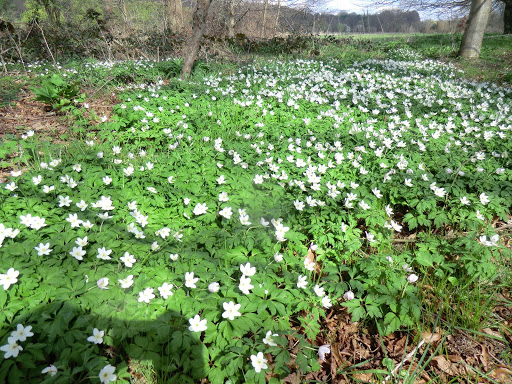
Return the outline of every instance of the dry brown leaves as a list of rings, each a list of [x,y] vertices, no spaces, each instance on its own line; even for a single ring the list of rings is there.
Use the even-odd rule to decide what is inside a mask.
[[[420,340],[415,342],[412,336],[400,331],[381,338],[376,331],[362,327],[361,324],[352,322],[346,309],[330,310],[322,326],[325,331],[314,343],[318,346],[326,344],[331,345],[331,353],[327,355],[320,371],[302,375],[293,365],[294,352],[298,347],[290,337],[289,349],[292,355],[291,374],[281,381],[287,384],[296,384],[311,381],[326,383],[345,384],[358,382],[375,383],[387,382],[391,383],[404,382],[397,379],[401,372],[414,373],[414,378],[406,383],[415,384],[425,384],[431,382],[447,382],[455,379],[467,383],[481,383],[508,384],[512,383],[512,372],[506,361],[507,350],[510,358],[511,343],[505,335],[504,329],[485,328],[478,334],[468,334],[461,331],[451,334],[438,330],[421,334]],[[384,371],[383,359],[387,357],[393,361],[395,368],[389,377],[384,374],[376,375],[371,370]],[[425,357],[418,368],[421,356]]]
[[[22,89],[20,98],[11,105],[5,107],[0,109],[0,144],[11,135],[15,135],[19,136],[32,129],[41,140],[47,140],[53,143],[62,144],[66,144],[61,137],[63,134],[68,133],[72,120],[67,116],[46,109],[44,104],[34,100],[34,94],[29,89]],[[101,116],[110,116],[112,109],[116,102],[116,95],[97,95],[94,99],[94,103],[89,103],[89,117],[91,117],[91,125],[99,123]],[[10,167],[0,168],[0,182],[7,180],[11,169]],[[19,155],[14,153],[11,158],[3,159],[8,161]]]

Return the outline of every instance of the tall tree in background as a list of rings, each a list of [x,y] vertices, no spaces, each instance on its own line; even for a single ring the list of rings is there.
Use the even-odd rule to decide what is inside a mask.
[[[400,5],[403,7],[413,8],[419,10],[434,10],[438,9],[453,10],[465,10],[470,5],[470,12],[467,21],[462,42],[459,51],[459,56],[467,58],[478,58],[479,56],[484,34],[492,7],[491,0],[448,0],[434,1],[412,0],[382,0],[377,3],[380,5]],[[508,4],[512,5],[512,0],[503,0],[506,10]],[[505,17],[505,29],[512,27],[507,25],[507,20]]]
[[[503,12],[504,16],[504,34],[512,34],[512,0],[502,0],[504,4],[504,8]]]
[[[436,1],[432,0],[376,0],[378,1],[370,3],[374,6],[399,6],[400,8],[413,9],[420,11],[434,11],[445,12],[466,13],[471,8],[472,0],[440,0]],[[512,33],[512,0],[492,0],[492,5],[494,9],[500,11],[503,9],[504,33],[508,34]]]
[[[480,54],[480,51],[484,35],[491,9],[491,0],[472,0],[471,4],[471,8],[464,33],[459,52],[459,56],[467,58],[478,58]]]
[[[185,55],[182,70],[180,76],[182,78],[188,78],[193,68],[193,65],[197,57],[206,27],[208,12],[211,4],[213,0],[197,0],[196,8],[193,15],[192,26],[192,32],[187,43],[187,51]]]
[[[180,33],[184,31],[184,27],[182,1],[183,0],[167,0],[168,11],[170,28],[175,33]]]

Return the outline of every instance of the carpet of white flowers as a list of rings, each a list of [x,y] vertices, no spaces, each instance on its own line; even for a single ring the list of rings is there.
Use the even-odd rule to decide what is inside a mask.
[[[348,66],[342,63],[298,60],[248,65],[232,75],[209,76],[198,84],[143,85],[120,90],[121,102],[99,127],[101,132],[60,152],[38,152],[38,137],[31,132],[24,134],[19,145],[39,161],[22,171],[13,170],[11,179],[0,187],[0,214],[0,380],[4,382],[110,382],[128,380],[130,360],[151,360],[158,371],[172,382],[193,383],[207,376],[210,383],[279,382],[291,372],[318,370],[329,352],[329,345],[316,343],[323,317],[346,306],[355,321],[377,321],[388,334],[421,318],[421,284],[425,277],[446,279],[455,287],[460,276],[470,274],[484,282],[495,274],[495,259],[509,257],[498,228],[508,222],[512,200],[512,171],[510,165],[512,117],[512,90],[461,80],[453,67],[434,61],[365,61]]]

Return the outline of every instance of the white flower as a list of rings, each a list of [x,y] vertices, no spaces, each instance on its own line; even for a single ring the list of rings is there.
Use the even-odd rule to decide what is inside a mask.
[[[274,255],[274,261],[279,263],[283,261],[283,255],[279,253],[276,252]]]
[[[241,264],[240,266],[240,270],[242,273],[244,275],[249,277],[254,275],[256,273],[256,269],[255,267],[251,267],[251,264],[249,263],[244,264],[246,265]]]
[[[322,361],[325,361],[325,356],[326,354],[330,354],[330,345],[326,344],[328,345],[323,345],[319,347],[318,353],[319,357]]]
[[[344,300],[349,301],[355,298],[355,296],[353,292],[352,291],[348,291],[344,293],[343,298]]]
[[[51,376],[55,376],[57,372],[57,368],[53,365],[49,365],[48,367],[44,368],[41,372],[41,374],[49,374]]]
[[[222,315],[223,318],[228,318],[229,320],[233,320],[237,316],[241,316],[241,314],[239,311],[241,304],[236,304],[235,305],[233,301],[228,302],[230,303],[225,302],[223,303],[223,307],[225,311]]]
[[[72,251],[68,253],[70,254],[70,255],[80,261],[84,260],[83,259],[83,257],[86,253],[86,251],[81,248],[83,247],[79,246],[77,247],[73,247]]]
[[[74,214],[69,214],[68,218],[66,218],[66,222],[67,220],[70,224],[72,228],[76,228],[81,226],[80,225],[84,222],[83,221],[79,219],[77,214],[76,213]]]
[[[190,319],[189,320],[190,325],[188,329],[192,332],[199,332],[206,331],[207,329],[207,319],[205,319],[201,320],[199,315],[196,315],[196,316]]]
[[[380,190],[376,188],[372,189],[373,194],[379,199],[383,197],[383,196]]]
[[[418,276],[416,274],[412,274],[407,277],[408,282],[412,284],[416,282],[418,280]]]
[[[479,198],[481,203],[483,204],[481,205],[485,205],[490,202],[490,200],[488,196],[485,193],[481,193],[483,194],[480,194]]]
[[[158,287],[159,292],[163,299],[166,299],[174,294],[173,293],[171,290],[173,288],[173,284],[169,284],[166,282],[165,282],[161,285],[163,286]]]
[[[18,341],[15,337],[11,336],[9,336],[6,345],[0,346],[0,350],[5,352],[4,356],[5,360],[11,357],[17,357],[20,351],[24,350],[23,349],[17,342]]]
[[[446,194],[446,192],[444,188],[442,188],[434,187],[434,194],[439,197],[444,197]]]
[[[87,230],[91,229],[94,225],[93,223],[92,223],[88,220],[84,222],[83,221],[82,226]]]
[[[129,275],[124,279],[119,279],[118,281],[123,289],[126,289],[132,286],[134,282],[133,279],[133,275]]]
[[[107,175],[108,176],[103,177],[102,180],[105,185],[110,185],[112,182],[113,181],[112,178]]]
[[[82,211],[84,211],[88,206],[88,204],[83,200],[82,200],[78,203],[76,203],[76,206]]]
[[[327,309],[332,307],[331,299],[327,296],[327,295],[323,297],[321,301],[324,308],[328,308]]]
[[[464,196],[460,198],[460,200],[461,204],[465,205],[469,205],[471,204],[468,198],[466,197],[468,196]]]
[[[31,333],[32,326],[29,326],[25,327],[21,324],[17,324],[17,328],[15,331],[11,332],[11,336],[17,338],[15,339],[22,342],[25,341],[27,337],[30,337],[34,335],[32,331]]]
[[[93,331],[93,335],[88,337],[87,340],[87,341],[92,342],[95,344],[102,344],[103,342],[103,338],[105,331],[100,331],[96,328],[94,328]]]
[[[213,282],[209,284],[208,287],[209,292],[214,293],[218,292],[220,288],[220,286],[218,282]]]
[[[53,185],[51,186],[44,185],[43,188],[43,192],[48,194],[49,193],[54,190],[55,190],[55,187]]]
[[[315,294],[320,297],[324,296],[325,295],[324,288],[319,286],[320,285],[315,285],[314,290]]]
[[[367,232],[364,233],[366,233],[366,237],[369,242],[371,243],[375,242],[375,235],[371,233]]]
[[[305,289],[308,283],[307,282],[307,277],[303,275],[299,275],[298,278],[297,284],[297,288],[301,288]]]
[[[252,355],[250,356],[251,360],[251,363],[254,368],[256,373],[258,373],[263,369],[267,369],[268,367],[267,365],[267,361],[262,352],[258,352],[258,354],[256,355]]]
[[[40,175],[39,175],[35,177],[32,177],[32,181],[34,185],[38,185],[40,184],[42,180],[42,176]]]
[[[18,281],[17,277],[19,276],[19,271],[15,270],[14,268],[10,268],[7,272],[6,274],[0,274],[0,285],[2,285],[4,290],[7,290],[10,286],[14,284]]]
[[[233,212],[231,207],[225,207],[225,208],[220,211],[219,210],[219,215],[220,215],[227,219],[230,219],[233,213]]]
[[[251,279],[247,277],[244,275],[242,275],[240,279],[239,288],[243,293],[247,295],[250,294],[250,290],[254,288],[254,287],[251,283]]]
[[[59,207],[69,207],[72,201],[69,196],[66,196],[64,197],[60,195],[58,196],[59,200]]]
[[[50,253],[53,249],[50,249],[50,244],[49,242],[45,244],[41,243],[36,247],[34,248],[37,252],[38,256],[49,255]]]
[[[185,286],[189,288],[196,288],[196,284],[199,279],[200,278],[194,278],[194,272],[186,272],[185,275]]]
[[[497,243],[499,240],[499,235],[495,234],[488,240],[487,241],[487,236],[483,235],[479,237],[480,242],[484,245],[488,247],[492,246],[496,246],[498,245]]]
[[[366,202],[363,201],[365,200],[361,200],[359,204],[359,205],[363,210],[367,210],[370,208],[370,204],[369,206]]]
[[[152,288],[147,288],[143,291],[139,292],[139,295],[138,302],[144,302],[148,304],[151,300],[155,298],[154,291],[154,289]]]
[[[105,277],[98,280],[97,283],[98,288],[103,290],[108,289],[107,287],[109,283],[109,279]]]
[[[179,256],[178,254],[170,254],[170,259],[173,261],[177,261]]]
[[[480,220],[484,221],[485,219],[485,218],[482,213],[481,214],[479,210],[477,210],[476,213],[476,217]]]
[[[272,331],[269,330],[266,334],[265,338],[262,340],[264,344],[266,344],[270,346],[277,346],[277,344],[273,341],[272,336],[278,336],[278,334],[272,334]]]
[[[227,192],[221,192],[219,195],[218,200],[221,202],[225,202],[229,201],[229,198]]]
[[[11,191],[11,192],[17,189],[18,188],[15,183],[16,182],[12,182],[10,183],[9,183],[5,185],[5,189],[7,189]]]
[[[305,206],[305,203],[301,201],[297,200],[295,200],[294,203],[295,208],[300,211],[302,211]]]
[[[116,368],[108,364],[102,369],[101,370],[99,374],[99,378],[102,384],[107,384],[112,381],[112,382],[116,380],[118,378],[117,377],[114,373]]]
[[[386,205],[385,208],[386,213],[388,217],[391,217],[393,214],[393,210],[391,206],[390,205]]]
[[[194,215],[199,215],[204,214],[207,212],[208,208],[206,205],[206,203],[198,203],[195,207],[193,211]]]
[[[123,255],[120,259],[125,265],[127,267],[131,268],[136,261],[136,260],[133,255],[129,254],[129,252],[125,252],[124,257]]]
[[[305,258],[304,262],[304,266],[306,270],[310,271],[314,271],[315,267],[315,262],[310,260],[307,258]]]
[[[112,250],[108,250],[104,247],[97,249],[97,258],[103,260],[110,260],[111,258],[109,255],[111,254]]]

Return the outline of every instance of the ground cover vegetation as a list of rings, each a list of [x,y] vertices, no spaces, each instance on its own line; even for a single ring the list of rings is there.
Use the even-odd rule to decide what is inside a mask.
[[[2,167],[10,171],[0,187],[0,351],[0,382],[83,382],[270,383],[329,382],[508,382],[511,373],[510,216],[512,185],[510,144],[512,93],[509,87],[469,80],[453,65],[425,58],[422,52],[391,45],[376,58],[336,58],[330,45],[319,47],[321,58],[254,60],[242,66],[199,62],[190,81],[178,80],[181,61],[86,62],[51,65],[43,62],[26,65],[27,75],[20,76],[11,65],[8,72],[33,86],[34,95],[49,112],[66,120],[69,128],[54,135],[21,126],[3,134]],[[93,94],[80,92],[93,84],[114,93],[115,101],[105,114],[95,111]]]

